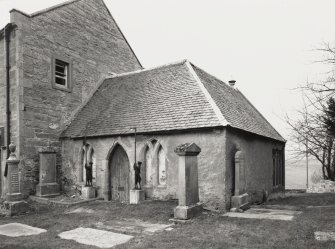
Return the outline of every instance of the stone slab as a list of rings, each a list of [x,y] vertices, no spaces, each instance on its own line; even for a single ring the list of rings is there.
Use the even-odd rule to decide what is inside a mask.
[[[47,230],[19,223],[8,223],[10,224],[0,225],[0,234],[3,235],[11,237],[17,237],[24,236],[37,235],[41,233],[46,232]]]
[[[303,212],[299,211],[286,210],[270,209],[258,209],[252,208],[243,213],[241,213],[229,212],[223,215],[223,216],[239,218],[260,219],[281,220],[286,221],[290,221],[297,215],[301,214]]]
[[[174,224],[164,224],[145,222],[141,220],[135,219],[128,219],[124,220],[114,220],[103,223],[104,222],[97,222],[95,225],[97,228],[122,232],[134,234],[148,233],[150,234],[161,231],[165,230],[165,229],[170,227]]]
[[[130,204],[139,204],[140,202],[145,200],[145,191],[143,190],[130,190]]]
[[[196,216],[201,213],[203,209],[201,204],[195,204],[197,205],[189,206],[177,206],[174,210],[174,218],[177,219],[183,220],[187,220]]]
[[[321,241],[335,241],[335,232],[328,232],[316,231],[315,233],[314,231],[314,236],[316,240]]]
[[[73,210],[68,211],[64,212],[67,214],[76,213],[86,213],[90,214],[95,213],[95,211],[91,209],[80,207],[78,208],[77,208]]]
[[[81,190],[81,196],[86,200],[90,199],[95,198],[96,190],[94,187],[90,186],[83,186]]]
[[[133,236],[101,230],[96,229],[79,227],[73,230],[63,232],[58,235],[60,238],[70,240],[74,240],[79,243],[92,246],[96,246],[102,248],[109,248],[118,245],[123,244],[127,242],[133,238]]]

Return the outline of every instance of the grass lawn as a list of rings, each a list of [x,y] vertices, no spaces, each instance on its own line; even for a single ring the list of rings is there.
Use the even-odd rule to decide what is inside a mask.
[[[224,217],[219,214],[204,211],[202,215],[187,223],[174,225],[172,231],[158,232],[152,235],[144,234],[136,234],[134,239],[127,243],[113,248],[199,248],[302,248],[335,248],[335,242],[319,242],[314,239],[314,231],[335,231],[335,206],[333,207],[311,208],[304,208],[302,214],[298,216],[292,221],[284,221],[234,218]],[[173,201],[166,202],[156,201],[149,201],[139,205],[129,205],[112,202],[95,201],[97,202],[79,205],[80,207],[95,211],[91,213],[66,213],[70,209],[50,206],[36,205],[36,213],[10,218],[0,216],[0,225],[13,222],[17,222],[49,230],[39,235],[25,237],[13,238],[0,235],[0,248],[92,248],[92,246],[86,246],[70,240],[64,240],[57,237],[58,233],[82,226],[95,228],[96,223],[112,224],[113,220],[132,219],[140,219],[147,222],[168,224],[170,219],[173,215],[173,208],[178,204]],[[303,195],[297,195],[271,202],[268,204],[283,205],[317,206],[324,205],[335,205],[335,194]],[[71,210],[79,207],[71,207]]]

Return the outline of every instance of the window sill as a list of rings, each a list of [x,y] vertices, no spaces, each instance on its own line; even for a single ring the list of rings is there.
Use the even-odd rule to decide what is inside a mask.
[[[53,83],[52,86],[54,89],[61,90],[67,92],[72,92],[72,90],[68,88],[59,86],[57,84]]]

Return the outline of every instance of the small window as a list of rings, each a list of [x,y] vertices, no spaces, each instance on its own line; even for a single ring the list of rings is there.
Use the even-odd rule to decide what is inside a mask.
[[[56,59],[55,64],[55,84],[59,85],[63,87],[67,87],[68,79],[68,63]]]
[[[53,73],[52,76],[52,83],[53,87],[57,89],[70,91],[71,89],[71,64],[65,60],[57,58],[54,58],[52,68]]]

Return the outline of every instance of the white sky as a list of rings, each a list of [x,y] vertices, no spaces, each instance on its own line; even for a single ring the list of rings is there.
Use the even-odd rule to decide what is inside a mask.
[[[196,65],[226,82],[231,79],[237,80],[237,86],[284,137],[288,138],[289,130],[283,119],[285,114],[294,115],[294,112],[302,102],[300,92],[291,90],[304,83],[308,79],[323,79],[328,68],[322,65],[313,62],[321,58],[321,54],[313,49],[322,47],[323,42],[335,43],[335,31],[334,27],[335,19],[335,0],[194,0],[104,0],[135,52],[144,67],[152,67],[186,58]],[[64,0],[0,0],[0,27],[9,22],[9,10],[15,8],[30,13],[64,2]]]

